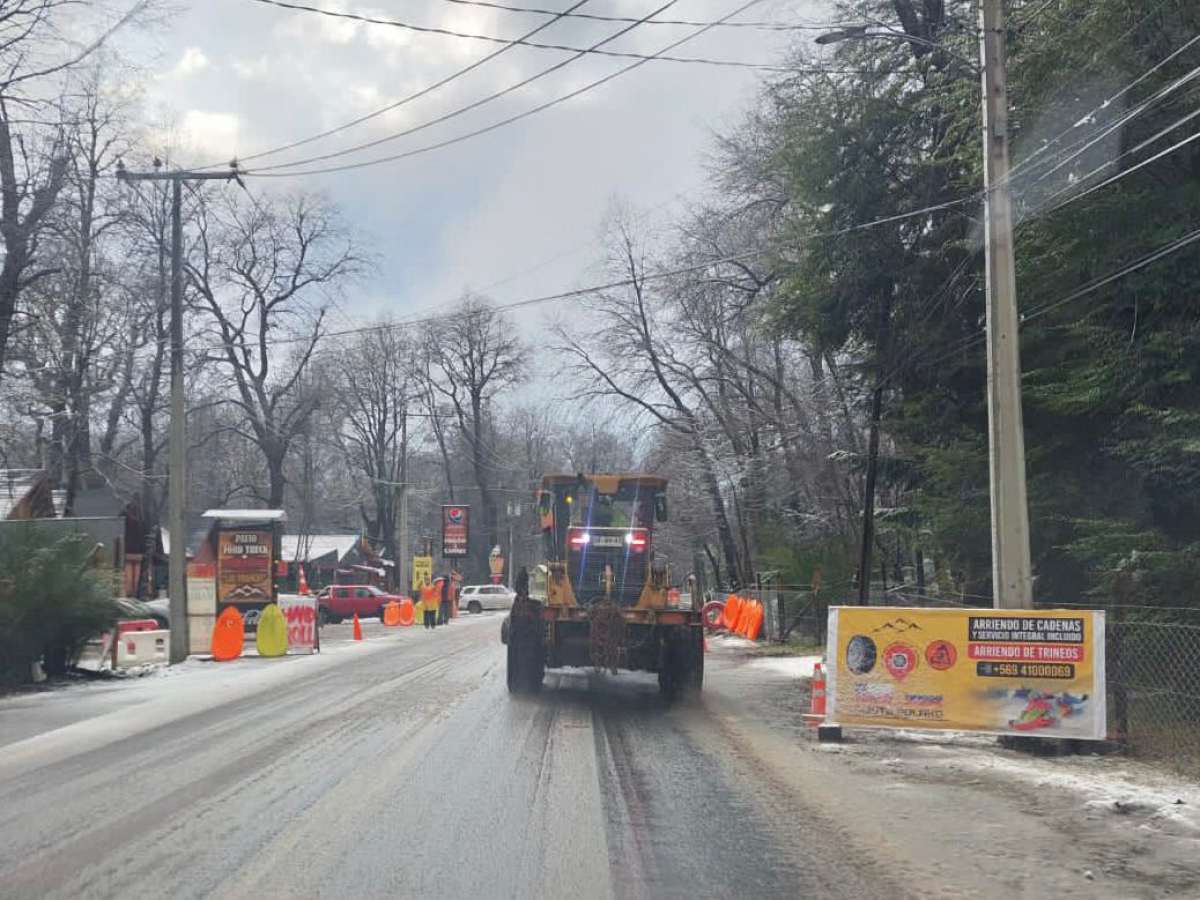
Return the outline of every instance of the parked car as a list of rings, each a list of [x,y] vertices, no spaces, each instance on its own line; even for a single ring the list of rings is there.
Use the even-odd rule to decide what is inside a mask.
[[[382,617],[384,605],[392,601],[401,602],[404,598],[398,595],[389,594],[373,586],[367,585],[335,585],[330,587],[329,592],[325,597],[318,596],[318,616],[321,624],[336,623],[352,617],[357,613],[360,617]]]
[[[144,619],[155,619],[161,629],[168,629],[170,621],[169,601],[165,598],[148,601],[143,601],[132,598],[117,598],[116,603],[120,611],[120,618],[125,620]]]
[[[516,593],[504,585],[492,585],[475,585],[463,587],[459,599],[459,607],[471,613],[479,613],[485,610],[506,610],[511,609]]]

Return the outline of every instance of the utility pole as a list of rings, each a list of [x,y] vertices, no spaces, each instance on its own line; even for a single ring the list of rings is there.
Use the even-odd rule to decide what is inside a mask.
[[[892,289],[890,285],[886,294],[881,298],[880,315],[876,345],[876,373],[872,399],[864,489],[863,515],[858,573],[858,595],[859,605],[868,605],[871,574],[871,562],[874,536],[875,499],[884,384],[887,377],[885,367],[890,355],[890,339],[892,304]]]
[[[1003,0],[980,0],[984,147],[987,364],[992,556],[994,607],[1008,609],[1032,608],[1032,588],[1019,353],[1019,323],[1016,294],[1009,167]]]
[[[118,161],[116,178],[125,182],[148,181],[170,181],[172,186],[172,253],[170,341],[170,392],[171,406],[169,440],[169,511],[168,515],[170,550],[169,559],[169,607],[171,620],[169,660],[172,665],[185,661],[189,652],[188,613],[186,590],[185,470],[186,460],[186,416],[184,394],[183,355],[182,189],[183,181],[219,180],[239,180],[235,162],[228,172],[161,171],[161,162],[155,159],[153,172],[134,173],[126,170],[122,161]]]

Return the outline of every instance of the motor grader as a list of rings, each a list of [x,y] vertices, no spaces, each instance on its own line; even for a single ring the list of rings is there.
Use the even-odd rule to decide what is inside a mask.
[[[655,525],[667,520],[666,478],[642,474],[545,475],[537,494],[537,510],[543,536],[544,562],[517,576],[517,597],[501,634],[507,645],[507,681],[510,692],[536,691],[542,684],[545,668],[586,667],[617,673],[619,669],[656,672],[661,692],[671,700],[689,691],[699,691],[703,681],[703,625],[700,610],[684,609],[672,604],[667,561],[655,551]]]

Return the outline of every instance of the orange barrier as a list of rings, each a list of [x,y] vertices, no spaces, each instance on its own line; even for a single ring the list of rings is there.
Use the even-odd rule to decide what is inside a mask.
[[[744,613],[745,607],[745,602],[740,596],[732,595],[727,604],[732,603],[732,615],[727,613],[728,619],[728,628],[731,632],[736,633],[739,627],[741,618]]]
[[[741,636],[749,609],[749,605],[744,598],[737,597],[737,607],[732,630],[736,634]]]
[[[244,625],[242,617],[234,606],[227,606],[216,619],[212,635],[211,650],[213,659],[217,661],[230,661],[241,656],[244,643]]]
[[[359,618],[356,612],[353,619],[353,640],[358,641],[363,641],[363,633]]]
[[[722,618],[724,626],[728,631],[734,631],[740,606],[740,599],[736,595],[730,594],[727,598]]]
[[[826,709],[826,677],[821,663],[817,662],[815,666],[811,680],[811,694],[810,713],[803,716],[807,724],[815,726],[824,721]]]
[[[411,599],[405,598],[399,604],[398,624],[401,626],[412,626],[415,620],[415,612],[414,605]]]
[[[764,609],[761,602],[756,602],[753,607],[745,636],[752,641],[756,641],[760,632],[764,617]]]
[[[395,601],[389,601],[384,607],[381,621],[383,625],[392,627],[400,625],[400,609],[399,604]]]

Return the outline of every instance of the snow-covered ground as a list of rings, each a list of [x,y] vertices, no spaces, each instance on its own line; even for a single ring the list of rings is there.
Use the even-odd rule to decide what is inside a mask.
[[[146,729],[155,727],[269,690],[369,653],[402,652],[403,644],[416,640],[437,640],[443,632],[409,628],[384,628],[377,624],[367,630],[367,641],[325,641],[320,654],[264,658],[252,654],[222,664],[203,657],[193,657],[178,665],[149,667],[140,675],[104,678],[42,691],[23,692],[0,698],[0,739],[6,772],[10,773],[24,766],[43,765],[109,744]],[[497,626],[496,616],[460,618],[450,628]]]
[[[796,678],[811,678],[816,664],[822,662],[823,657],[819,655],[807,656],[769,657],[755,657],[745,664],[764,672]]]

